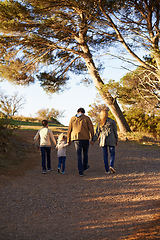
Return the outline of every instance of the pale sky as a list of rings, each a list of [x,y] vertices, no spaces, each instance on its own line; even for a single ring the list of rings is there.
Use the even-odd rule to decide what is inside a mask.
[[[36,117],[37,110],[43,109],[49,108],[49,109],[53,108],[60,111],[64,111],[64,117],[59,119],[60,122],[66,126],[68,126],[71,117],[75,115],[79,107],[83,107],[86,112],[90,109],[88,104],[92,104],[95,102],[97,91],[93,83],[88,87],[82,84],[77,85],[78,81],[76,79],[79,77],[75,76],[69,81],[68,87],[71,88],[59,94],[55,93],[50,96],[46,94],[46,92],[40,87],[38,83],[32,84],[28,87],[18,86],[11,84],[6,81],[0,82],[0,90],[8,95],[11,95],[16,92],[20,95],[25,96],[26,102],[22,110],[20,110],[18,115],[29,117]],[[118,81],[125,75],[127,71],[121,68],[122,62],[111,58],[106,60],[103,67],[105,68],[104,72],[101,75],[102,79],[108,80],[113,79]]]

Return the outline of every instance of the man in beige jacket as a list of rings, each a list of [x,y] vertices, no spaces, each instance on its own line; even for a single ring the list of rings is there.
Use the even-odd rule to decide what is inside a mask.
[[[35,143],[38,147],[39,149],[39,145],[40,145],[42,160],[42,167],[44,175],[46,172],[46,153],[47,155],[47,168],[49,172],[51,169],[51,159],[50,155],[51,151],[51,141],[56,145],[56,141],[53,134],[51,129],[48,128],[48,122],[47,120],[43,120],[42,123],[43,127],[38,131],[34,138]]]
[[[94,130],[93,125],[89,117],[84,114],[85,112],[84,108],[80,108],[77,110],[77,114],[71,118],[69,125],[67,137],[67,141],[70,145],[72,140],[73,142],[74,140],[75,148],[77,153],[78,167],[79,174],[80,176],[84,176],[84,174],[83,172],[89,168],[88,161],[89,140],[89,139],[93,140],[92,139],[94,135]],[[83,162],[82,159],[82,150],[83,152]]]

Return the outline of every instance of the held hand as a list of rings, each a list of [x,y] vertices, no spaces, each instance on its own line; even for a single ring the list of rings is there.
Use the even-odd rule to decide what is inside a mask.
[[[92,141],[89,142],[91,143],[89,144],[94,145],[94,142]]]

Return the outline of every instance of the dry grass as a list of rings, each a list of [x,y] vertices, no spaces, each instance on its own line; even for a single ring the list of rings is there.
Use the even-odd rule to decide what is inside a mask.
[[[125,141],[133,141],[138,142],[143,144],[147,144],[146,143],[151,145],[154,144],[159,145],[160,147],[160,138],[155,138],[152,134],[140,132],[130,132],[132,133],[127,133],[125,134],[121,133],[117,134],[119,135],[119,139]]]

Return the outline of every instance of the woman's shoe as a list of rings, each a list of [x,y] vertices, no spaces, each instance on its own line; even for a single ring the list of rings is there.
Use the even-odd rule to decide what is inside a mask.
[[[110,166],[109,169],[111,173],[116,173],[115,169],[114,168]]]

